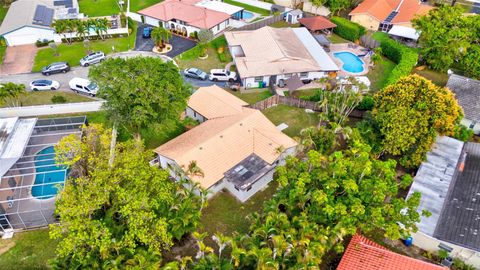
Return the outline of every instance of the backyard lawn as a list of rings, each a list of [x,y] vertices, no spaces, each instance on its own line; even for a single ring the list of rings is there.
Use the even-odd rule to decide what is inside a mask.
[[[350,43],[350,41],[345,39],[344,39],[336,34],[332,33],[332,34],[328,36],[328,39],[333,43]]]
[[[317,126],[319,120],[317,113],[306,113],[304,109],[281,104],[274,107],[269,108],[263,111],[262,111],[270,121],[272,121],[276,126],[282,123],[286,123],[289,127],[282,131],[290,137],[299,136],[301,130],[305,128],[313,126]]]
[[[367,75],[371,82],[371,85],[370,90],[373,91],[377,91],[381,89],[385,86],[386,81],[392,71],[395,67],[396,66],[394,62],[384,57],[383,58],[379,63],[377,63],[373,69],[371,68]]]
[[[54,56],[54,51],[48,47],[39,50],[35,58],[32,70],[34,72],[40,71],[45,66],[53,62],[64,61],[68,62],[72,66],[79,66],[79,60],[87,54],[88,49],[84,47],[83,42],[75,42],[71,44],[63,43],[58,45],[58,56]],[[133,48],[135,43],[135,31],[133,31],[131,35],[127,37],[112,38],[103,40],[91,41],[90,44],[90,50],[95,51],[102,51],[107,54],[113,53],[112,46],[114,46],[116,52],[126,51]]]
[[[74,92],[50,91],[41,91],[37,92],[28,92],[20,96],[17,103],[21,106],[25,106],[44,105],[53,104],[52,100],[51,100],[54,95],[62,96],[66,99],[66,103],[83,102],[94,101],[94,100],[86,96],[73,93]],[[9,107],[13,105],[11,102],[7,101],[8,103],[0,105],[0,107]]]
[[[8,240],[0,240],[0,269],[30,270],[39,269],[37,270],[50,269],[47,264],[49,259],[53,258],[55,255],[55,250],[58,242],[50,239],[48,233],[48,229],[41,229],[39,230],[29,231],[15,234],[13,238]]]
[[[79,7],[81,12],[89,16],[89,17],[106,16],[117,14],[121,11],[117,0],[79,0]],[[161,2],[163,0],[130,0],[130,11],[135,12],[150,6],[157,3]],[[122,10],[126,10],[127,1],[124,1],[125,3]]]
[[[1,3],[0,6],[0,23],[2,22],[6,15],[9,8],[4,6]]]
[[[299,23],[293,24],[291,24],[283,20],[281,21],[279,21],[274,23],[268,26],[271,26],[269,27],[279,28],[296,27],[300,27],[300,25]]]
[[[272,96],[271,92],[269,90],[261,91],[263,92],[249,93],[242,93],[238,91],[236,91],[226,90],[230,93],[236,96],[246,102],[250,104],[254,104],[260,101]]]
[[[448,79],[448,75],[445,73],[443,73],[425,68],[425,69],[422,70],[414,69],[413,73],[424,77],[425,78],[430,80],[437,85],[442,87],[446,86]]]
[[[198,68],[208,73],[212,69],[219,68],[223,69],[227,64],[233,60],[229,52],[228,48],[227,43],[224,36],[220,36],[210,42],[207,46],[207,53],[208,57],[205,59],[200,59],[199,56],[201,52],[199,45],[183,53],[175,58],[175,60],[181,69],[192,67]],[[223,51],[220,55],[219,51]]]
[[[270,15],[270,11],[268,10],[253,6],[235,1],[231,0],[223,0],[223,2],[240,7],[242,7],[246,10],[259,14],[263,16],[267,16]]]

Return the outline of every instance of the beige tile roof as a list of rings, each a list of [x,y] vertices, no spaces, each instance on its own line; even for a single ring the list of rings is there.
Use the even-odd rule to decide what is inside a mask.
[[[242,107],[249,105],[244,101],[229,93],[223,89],[215,85],[212,86],[199,88],[190,98],[188,102],[188,106],[206,118],[209,119],[227,116],[237,114],[242,112]]]
[[[271,165],[280,155],[277,150],[281,145],[285,149],[296,146],[297,143],[292,139],[280,131],[258,110],[243,107],[241,112],[237,114],[225,117],[211,119],[155,149],[155,152],[172,160],[185,169],[191,161],[196,161],[198,166],[204,172],[204,177],[194,176],[192,180],[199,182],[202,187],[208,188],[224,177],[224,173],[236,165],[251,154],[254,153]]]
[[[274,75],[286,73],[295,73],[313,71],[321,71],[323,69],[310,53],[306,47],[292,28],[273,28],[268,26],[256,30],[248,31],[238,31],[226,32],[225,35],[229,46],[241,46],[245,56],[239,56],[235,57],[236,66],[240,74],[243,78],[248,77],[268,75]]]

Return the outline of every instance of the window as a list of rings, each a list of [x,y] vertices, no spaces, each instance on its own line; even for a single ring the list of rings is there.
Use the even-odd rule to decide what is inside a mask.
[[[261,76],[257,76],[259,77],[255,77],[254,80],[256,82],[262,82],[263,81],[263,77]]]
[[[220,24],[218,24],[217,27],[217,31],[220,30]]]
[[[196,111],[193,111],[194,117],[197,117]]]
[[[292,73],[286,73],[288,74],[284,74],[284,78],[288,79],[292,77]]]
[[[307,77],[308,76],[308,72],[301,72],[300,75],[300,77]]]

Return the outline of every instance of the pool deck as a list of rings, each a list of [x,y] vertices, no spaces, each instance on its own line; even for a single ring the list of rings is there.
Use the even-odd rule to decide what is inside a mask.
[[[358,45],[354,48],[347,46],[351,43],[339,43],[337,44],[330,44],[330,50],[329,55],[339,67],[340,71],[338,72],[338,76],[344,77],[349,76],[363,76],[367,74],[372,64],[371,57],[369,56],[359,57],[364,64],[363,65],[364,71],[357,73],[351,73],[342,69],[343,63],[341,60],[334,56],[334,53],[343,52],[349,52],[354,54],[358,56],[366,53],[365,48]]]

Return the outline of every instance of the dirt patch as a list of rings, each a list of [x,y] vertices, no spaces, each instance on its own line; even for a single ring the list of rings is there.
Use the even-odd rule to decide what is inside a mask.
[[[15,242],[11,239],[7,239],[9,240],[0,240],[0,255],[1,255],[6,252],[11,248],[15,246]]]

